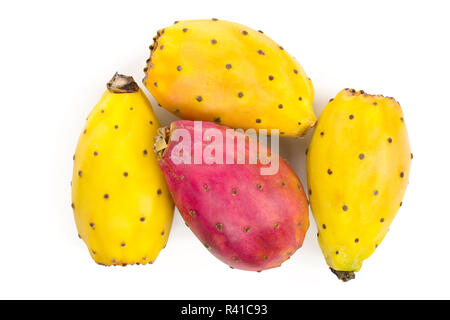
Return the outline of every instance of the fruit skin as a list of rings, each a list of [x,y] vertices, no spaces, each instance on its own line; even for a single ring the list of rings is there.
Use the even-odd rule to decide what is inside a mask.
[[[101,98],[89,115],[84,130],[79,139],[74,158],[74,165],[72,185],[72,205],[79,235],[85,242],[93,259],[99,264],[108,265],[146,264],[154,262],[160,250],[167,244],[173,216],[174,206],[152,149],[153,139],[160,124],[154,114],[150,103],[132,78],[116,74]]]
[[[307,168],[310,205],[319,230],[318,239],[327,263],[335,274],[343,281],[354,278],[354,271],[359,271],[363,261],[371,255],[383,239],[400,206],[407,186],[412,156],[406,127],[400,105],[392,98],[369,94],[351,89],[344,89],[325,107],[315,130],[307,155]]]
[[[235,128],[280,129],[280,135],[295,137],[301,136],[317,122],[312,106],[314,93],[312,83],[298,62],[280,46],[264,34],[240,24],[214,19],[181,21],[158,32],[151,49],[151,55],[144,70],[146,74],[143,82],[158,102],[169,111],[184,119],[212,121]]]
[[[279,171],[273,175],[260,175],[261,164],[236,164],[237,155],[235,151],[233,164],[175,164],[170,157],[175,147],[182,143],[191,153],[191,159],[193,159],[194,142],[189,145],[183,140],[179,142],[169,141],[167,148],[160,153],[159,164],[165,175],[168,186],[177,207],[186,223],[208,250],[219,259],[231,267],[246,270],[259,271],[279,266],[286,260],[302,245],[309,223],[307,199],[300,181],[294,172],[284,160],[279,157]],[[176,129],[185,128],[194,138],[194,121],[176,121],[171,124],[168,137]],[[198,130],[203,134],[210,128],[218,129],[225,137],[225,130],[229,128],[208,122],[202,122],[202,130]],[[211,143],[203,141],[202,151]],[[247,156],[249,145],[247,141],[245,150]],[[238,137],[244,133],[236,133]]]

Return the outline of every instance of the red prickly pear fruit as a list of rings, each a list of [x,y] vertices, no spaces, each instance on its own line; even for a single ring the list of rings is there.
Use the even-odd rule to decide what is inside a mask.
[[[221,261],[234,268],[252,271],[259,271],[279,266],[293,254],[302,244],[309,225],[308,204],[301,182],[292,169],[284,160],[264,145],[259,145],[258,161],[250,162],[250,153],[257,138],[250,137],[241,132],[209,122],[193,121],[176,121],[171,124],[170,128],[160,128],[159,135],[155,140],[154,150],[158,156],[158,162],[165,176],[168,187],[176,205],[186,223],[208,250]],[[261,174],[261,169],[272,165],[261,159],[264,154],[278,162],[278,171],[271,175]],[[239,148],[239,141],[245,141],[245,148]],[[211,146],[222,143],[222,148],[214,147],[212,152]],[[208,161],[213,156],[216,162]]]

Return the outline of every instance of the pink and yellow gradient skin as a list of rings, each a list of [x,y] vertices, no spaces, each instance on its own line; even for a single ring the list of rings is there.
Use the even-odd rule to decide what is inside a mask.
[[[219,259],[233,268],[254,271],[259,271],[279,266],[293,254],[302,244],[309,225],[307,200],[301,182],[289,165],[280,156],[278,173],[271,175],[261,175],[261,168],[265,164],[237,164],[237,152],[234,152],[234,164],[200,164],[176,164],[172,159],[171,154],[178,144],[187,144],[184,138],[176,141],[169,141],[167,148],[159,156],[159,164],[165,176],[168,187],[176,205],[186,223],[208,250]],[[187,130],[194,138],[194,121],[176,121],[171,124],[169,134],[180,128]],[[225,131],[230,128],[202,121],[202,135],[207,129],[216,128],[222,133],[225,151]],[[186,150],[190,150],[192,160],[194,153],[194,143],[189,143]],[[210,143],[203,140],[202,153]],[[246,141],[245,154],[249,155],[249,145]],[[236,136],[244,134],[237,132]]]

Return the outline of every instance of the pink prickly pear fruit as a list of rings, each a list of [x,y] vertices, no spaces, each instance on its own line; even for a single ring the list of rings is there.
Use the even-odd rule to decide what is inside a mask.
[[[249,161],[252,142],[257,140],[237,131],[210,122],[184,121],[172,122],[170,128],[160,128],[159,135],[155,140],[154,150],[157,154],[159,164],[165,176],[169,190],[177,207],[186,223],[208,250],[219,259],[233,268],[252,271],[260,271],[279,266],[293,254],[302,244],[309,225],[308,204],[301,182],[289,165],[266,146],[259,146],[259,156],[265,152],[273,160],[275,155],[278,162],[278,171],[271,175],[261,175],[261,169],[268,166],[259,158],[254,162]],[[212,138],[209,142],[211,129],[215,129],[214,142],[223,142],[223,148],[216,148],[211,152]],[[200,150],[202,163],[194,163],[195,154]],[[216,159],[215,164],[208,160],[208,151]],[[180,140],[179,129],[189,134]],[[238,149],[239,141],[245,141],[245,148]],[[235,138],[227,140],[226,135],[231,132]],[[184,161],[178,161],[176,155],[182,157]],[[239,150],[230,154],[227,150]],[[245,164],[240,163],[245,157]]]

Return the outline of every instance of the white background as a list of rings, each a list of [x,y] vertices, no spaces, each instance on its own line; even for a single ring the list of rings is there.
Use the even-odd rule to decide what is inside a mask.
[[[0,10],[0,107],[0,137],[1,141],[0,178],[0,298],[54,298],[221,299],[410,298],[449,298],[450,176],[449,128],[450,124],[450,76],[449,1],[280,1],[168,1],[91,1],[3,1]],[[356,279],[344,285],[328,269],[315,238],[316,226],[312,223],[302,248],[280,268],[258,273],[233,270],[210,255],[185,225],[177,211],[168,244],[153,265],[107,268],[96,265],[91,259],[84,244],[78,239],[71,208],[70,183],[72,171],[72,156],[86,117],[105,89],[105,84],[116,71],[132,75],[140,82],[152,39],[157,29],[170,25],[176,20],[213,17],[238,22],[263,31],[298,59],[313,82],[315,89],[314,107],[318,116],[330,97],[346,86],[395,97],[402,105],[414,155],[409,186],[401,208],[387,236],[378,249],[364,264]],[[304,150],[309,142],[311,132],[305,139],[283,139],[281,151],[306,185]],[[151,99],[157,115],[164,125],[175,119]]]

